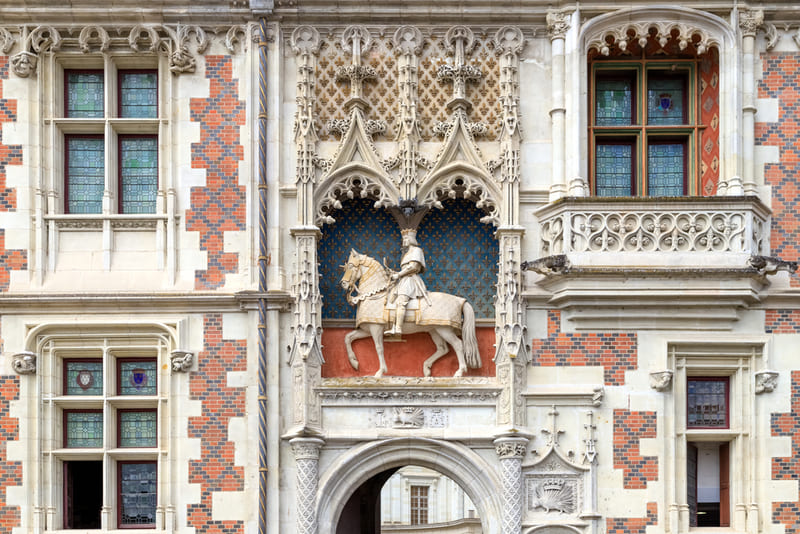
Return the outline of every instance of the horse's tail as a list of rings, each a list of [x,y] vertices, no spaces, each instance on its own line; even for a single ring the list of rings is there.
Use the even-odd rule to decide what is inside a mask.
[[[474,310],[469,302],[465,301],[462,310],[463,314],[462,337],[465,359],[468,367],[476,369],[481,367],[481,359],[476,335],[475,318]]]

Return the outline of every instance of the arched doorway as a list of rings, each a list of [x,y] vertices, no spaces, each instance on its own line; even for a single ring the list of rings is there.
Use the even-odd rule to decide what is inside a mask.
[[[350,450],[332,464],[321,477],[318,492],[318,506],[319,534],[380,534],[380,489],[399,468],[410,465],[431,469],[451,479],[461,487],[475,506],[483,532],[499,532],[502,514],[501,483],[493,466],[476,452],[458,443],[422,438],[397,438],[363,444]]]

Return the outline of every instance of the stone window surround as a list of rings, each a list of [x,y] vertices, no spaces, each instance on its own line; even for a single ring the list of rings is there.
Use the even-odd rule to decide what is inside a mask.
[[[154,323],[129,324],[89,323],[51,323],[31,326],[27,345],[39,355],[35,390],[37,399],[30,421],[39,421],[29,431],[31,441],[39,445],[29,453],[35,461],[29,488],[40,488],[31,495],[34,522],[45,531],[62,531],[64,522],[63,509],[63,495],[60,491],[64,460],[103,460],[104,486],[104,502],[101,511],[101,531],[118,530],[116,480],[118,462],[127,460],[154,461],[157,465],[158,490],[155,528],[149,532],[172,532],[176,524],[174,500],[170,482],[176,474],[169,461],[170,444],[174,441],[170,419],[170,403],[172,384],[169,361],[183,321],[174,324]],[[111,359],[146,355],[156,357],[158,379],[156,396],[121,398],[113,392],[98,400],[63,395],[63,359],[88,355],[104,357],[104,381],[109,386],[116,383],[117,374]],[[104,411],[104,430],[106,447],[102,451],[94,450],[66,449],[62,447],[62,414],[64,409],[82,408],[99,403]],[[158,410],[158,443],[154,449],[123,449],[117,445],[117,411],[130,408],[144,408]]]
[[[177,264],[174,247],[168,245],[176,242],[178,216],[174,215],[174,193],[167,195],[172,189],[172,151],[162,149],[169,144],[174,126],[168,119],[172,116],[171,85],[172,75],[169,70],[168,58],[162,54],[144,53],[129,51],[95,54],[67,51],[44,53],[38,72],[38,96],[44,104],[40,110],[41,168],[36,177],[37,190],[41,192],[35,200],[35,212],[41,215],[41,224],[36,224],[35,255],[42,260],[36,262],[36,280],[40,284],[48,273],[56,269],[60,238],[67,232],[101,233],[103,270],[111,270],[115,244],[121,232],[144,232],[151,235],[157,252],[157,269],[162,270]],[[65,135],[100,134],[105,138],[105,187],[102,214],[66,214],[64,192],[65,169],[64,165]],[[118,214],[118,136],[131,135],[157,135],[159,144],[156,210],[153,214]],[[103,70],[105,74],[105,113],[102,119],[64,118],[64,70],[88,68]],[[158,71],[158,118],[117,118],[117,70],[149,69]]]
[[[769,418],[769,412],[762,413],[757,402],[754,375],[767,367],[770,344],[765,336],[737,336],[734,342],[728,335],[698,337],[694,336],[677,337],[666,340],[663,350],[667,357],[667,369],[673,373],[672,387],[665,391],[659,434],[664,437],[663,473],[674,473],[673,477],[663,476],[668,529],[680,533],[689,532],[689,507],[687,499],[686,448],[689,441],[729,442],[731,446],[730,455],[730,527],[721,527],[722,531],[758,533],[759,513],[766,513],[767,504],[758,502],[759,493],[753,483],[759,468],[758,451],[765,436],[758,436],[759,419]],[[724,429],[686,429],[686,389],[688,376],[716,376],[729,378],[729,427]]]

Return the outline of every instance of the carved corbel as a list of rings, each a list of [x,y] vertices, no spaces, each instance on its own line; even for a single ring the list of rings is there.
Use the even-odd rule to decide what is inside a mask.
[[[779,372],[768,370],[763,370],[755,373],[755,394],[769,393],[772,392],[776,388],[779,375]]]
[[[16,373],[21,375],[26,374],[35,374],[37,369],[37,356],[34,352],[24,351],[23,352],[17,353],[12,356],[12,367]]]
[[[45,50],[59,50],[60,48],[62,39],[58,31],[54,28],[50,26],[38,26],[28,34],[24,41],[23,49],[15,55],[11,57],[11,64],[12,70],[17,76],[25,78],[35,71],[38,61],[38,57],[41,52]]]
[[[565,39],[566,34],[570,27],[571,15],[567,12],[563,12],[549,11],[546,16],[547,32],[551,40],[558,39]]]
[[[655,390],[661,392],[668,390],[671,386],[673,374],[673,372],[669,370],[665,370],[663,371],[651,372],[649,376],[650,376],[650,387]]]
[[[797,271],[798,267],[798,261],[787,261],[776,257],[768,256],[760,256],[754,255],[749,258],[748,262],[751,267],[757,270],[760,275],[773,275],[780,271],[785,271],[791,274]]]
[[[190,351],[180,349],[172,350],[170,356],[172,372],[186,372],[191,368],[194,360],[194,353]]]
[[[562,274],[568,271],[570,267],[570,263],[566,255],[562,254],[557,255],[551,255],[528,262],[523,262],[521,266],[521,270],[526,270],[533,271],[539,274],[545,275],[556,274]]]

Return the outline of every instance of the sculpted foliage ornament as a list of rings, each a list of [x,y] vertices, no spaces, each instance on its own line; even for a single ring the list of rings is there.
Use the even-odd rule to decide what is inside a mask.
[[[90,53],[92,43],[99,43],[99,51],[104,52],[108,50],[110,43],[110,39],[106,30],[99,26],[91,25],[83,28],[80,33],[79,38],[79,46],[84,53]]]

